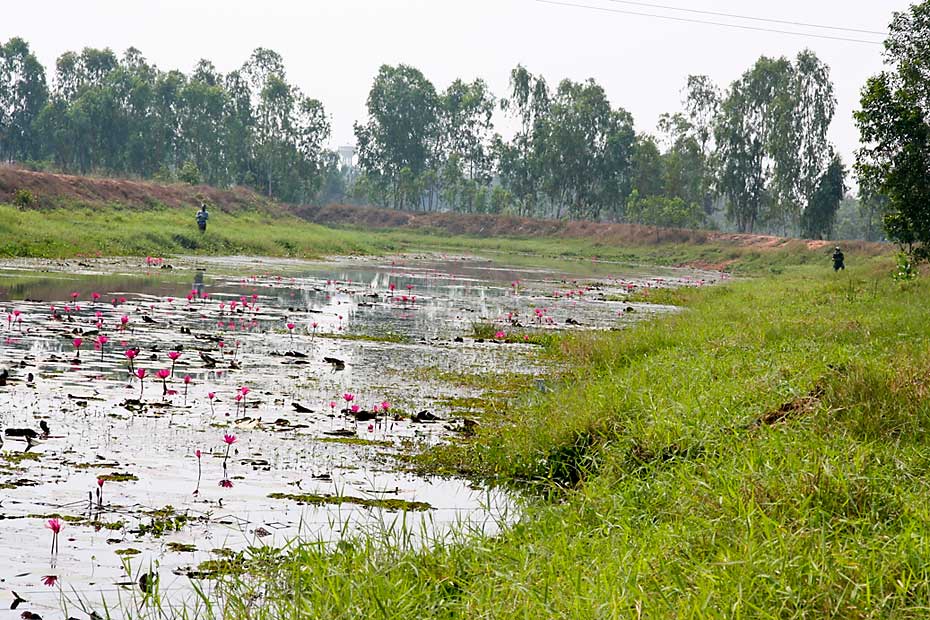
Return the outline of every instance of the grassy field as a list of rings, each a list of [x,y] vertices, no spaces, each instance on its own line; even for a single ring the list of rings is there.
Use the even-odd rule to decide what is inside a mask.
[[[528,497],[522,518],[497,538],[462,531],[418,549],[385,533],[351,538],[332,551],[308,542],[284,551],[257,549],[229,561],[230,577],[190,615],[230,618],[820,618],[923,618],[930,609],[930,444],[930,362],[928,282],[892,282],[890,261],[880,257],[838,275],[822,267],[789,267],[782,273],[679,294],[688,311],[625,331],[571,335],[547,344],[548,354],[565,358],[565,369],[553,394],[530,392],[501,404],[509,413],[495,420],[485,417],[476,437],[427,453],[419,463],[425,470],[459,472],[521,489]]]

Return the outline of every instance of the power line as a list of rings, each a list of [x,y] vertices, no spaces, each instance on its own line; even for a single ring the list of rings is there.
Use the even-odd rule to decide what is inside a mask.
[[[649,17],[680,22],[719,26],[744,30],[767,32],[805,37],[866,44],[875,45],[883,45],[878,41],[859,39],[776,29],[696,19],[617,9],[600,6],[572,3],[555,0],[533,0],[537,3],[598,11],[610,13]]]
[[[887,32],[819,24],[759,17],[721,12],[686,8],[631,0],[606,0],[613,3],[661,9],[730,18],[754,21],[832,30],[887,36]]]

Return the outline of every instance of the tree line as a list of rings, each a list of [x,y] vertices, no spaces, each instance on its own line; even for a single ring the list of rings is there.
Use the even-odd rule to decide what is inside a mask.
[[[514,214],[534,217],[587,219],[685,227],[721,226],[747,232],[768,231],[812,237],[829,237],[845,187],[845,168],[826,136],[836,105],[828,68],[809,50],[792,59],[763,57],[724,90],[703,75],[688,77],[680,111],[663,115],[654,134],[635,132],[632,114],[612,104],[598,82],[563,80],[555,86],[520,65],[512,71],[506,96],[497,98],[482,79],[456,81],[440,91],[414,66],[381,66],[368,95],[366,117],[355,124],[357,167],[340,169],[336,155],[325,148],[331,126],[322,104],[288,82],[282,58],[272,50],[258,48],[240,68],[225,75],[204,59],[189,73],[159,70],[132,47],[119,58],[111,51],[88,48],[60,55],[51,78],[22,38],[0,45],[0,158],[80,173],[100,173],[203,182],[216,186],[245,185],[288,202],[349,200],[400,209]],[[507,133],[494,126],[503,118]]]
[[[25,41],[16,37],[0,46],[0,158],[9,161],[42,162],[60,170],[85,174],[91,172],[206,183],[217,186],[246,185],[289,202],[309,201],[317,194],[326,165],[333,159],[323,150],[331,128],[322,104],[287,82],[283,59],[272,50],[257,48],[241,68],[223,76],[208,60],[201,60],[189,75],[176,70],[162,71],[147,61],[137,49],[130,47],[120,59],[110,49],[63,53],[57,60],[52,81]]]

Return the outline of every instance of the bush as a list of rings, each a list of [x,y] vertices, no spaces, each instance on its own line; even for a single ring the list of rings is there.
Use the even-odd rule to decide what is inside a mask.
[[[18,189],[14,194],[12,200],[13,204],[18,207],[23,208],[34,206],[37,202],[37,198],[31,191],[24,189]]]
[[[191,185],[198,185],[201,181],[201,174],[197,165],[192,161],[188,159],[182,166],[178,174],[178,179]]]

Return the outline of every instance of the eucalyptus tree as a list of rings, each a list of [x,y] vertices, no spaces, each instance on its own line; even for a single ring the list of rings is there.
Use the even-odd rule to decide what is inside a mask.
[[[28,44],[21,38],[12,38],[0,47],[0,159],[17,159],[32,158],[38,156],[38,142],[34,127],[34,123],[45,104],[48,97],[45,71],[30,49]]]
[[[209,61],[201,60],[182,89],[181,96],[183,102],[180,122],[184,157],[195,164],[206,183],[214,185],[221,185],[236,180],[230,168],[234,165],[230,160],[230,150],[228,146],[230,135],[227,113],[230,105],[229,95],[223,85],[223,78]]]
[[[845,170],[839,155],[832,154],[829,165],[819,178],[803,212],[800,217],[801,233],[803,237],[811,239],[823,239],[832,237],[837,212],[846,193],[845,178]]]
[[[795,64],[783,57],[776,59],[762,57],[728,89],[716,118],[714,130],[717,190],[727,199],[727,214],[740,231],[751,232],[760,224],[780,226],[784,233],[798,228],[801,215],[817,190],[819,181],[829,165],[832,151],[826,135],[835,110],[835,102],[828,69],[809,50],[798,54]]]
[[[424,191],[422,175],[427,172],[436,161],[440,122],[440,99],[433,84],[417,69],[403,64],[397,66],[381,65],[367,99],[368,118],[364,124],[355,123],[359,165],[382,199],[395,208],[418,208]]]
[[[521,215],[538,214],[537,205],[539,200],[541,183],[540,152],[544,150],[541,128],[549,112],[551,95],[544,77],[534,75],[520,64],[511,71],[509,97],[501,100],[501,109],[520,124],[511,142],[505,142],[498,137],[494,142],[500,178]]]

